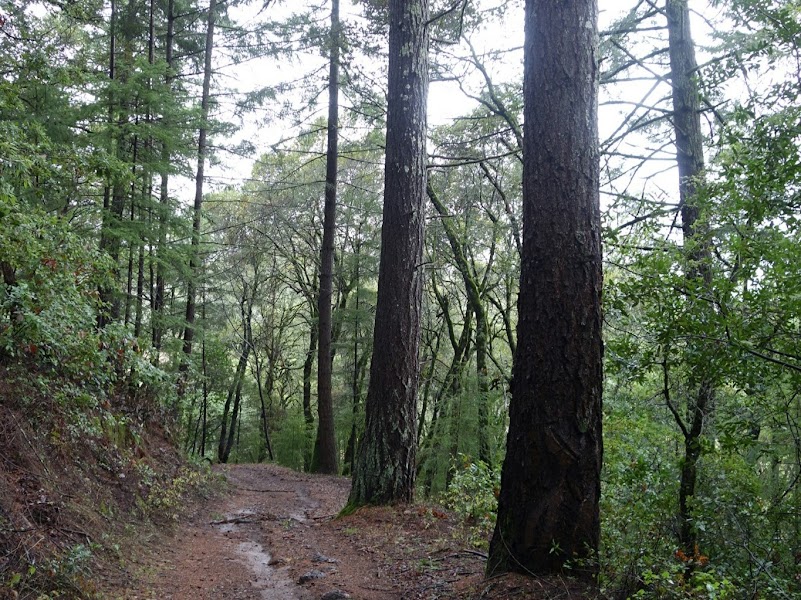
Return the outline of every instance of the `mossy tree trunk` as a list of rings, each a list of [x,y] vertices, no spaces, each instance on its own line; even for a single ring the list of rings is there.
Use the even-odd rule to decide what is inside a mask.
[[[553,2],[549,0],[527,0],[525,10],[523,237],[516,354],[514,360],[507,452],[503,467],[497,522],[490,546],[487,569],[489,574],[510,571],[538,574],[560,573],[568,560],[591,559],[570,572],[592,579],[597,569],[591,560],[598,548],[600,535],[599,503],[602,450],[601,423],[602,373],[601,306],[602,269],[597,128],[597,1]]]
[[[416,407],[419,373],[420,322],[422,305],[424,226],[426,182],[426,103],[428,83],[428,0],[389,0],[389,44],[388,105],[383,218],[373,353],[366,403],[366,423],[355,466],[349,505],[380,504],[412,501],[414,493],[416,442]]]

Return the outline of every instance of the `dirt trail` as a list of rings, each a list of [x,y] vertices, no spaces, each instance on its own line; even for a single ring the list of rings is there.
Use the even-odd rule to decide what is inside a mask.
[[[272,465],[231,465],[217,467],[228,481],[229,493],[195,509],[191,519],[147,544],[146,559],[137,567],[128,569],[135,579],[113,592],[103,594],[104,598],[140,599],[233,600],[383,600],[497,598],[585,598],[583,594],[571,593],[561,579],[553,586],[540,580],[515,577],[483,581],[484,557],[472,548],[462,524],[434,506],[364,508],[347,517],[335,518],[346,501],[351,481],[342,477],[307,475]]]
[[[168,547],[156,547],[146,567],[139,569],[143,579],[123,594],[125,598],[192,599],[241,599],[302,600],[325,597],[329,600],[360,597],[338,588],[340,560],[323,554],[314,531],[324,522],[333,518],[346,501],[350,482],[346,478],[309,476],[271,465],[231,465],[218,468],[228,481],[229,493],[211,505],[200,507],[188,522],[180,526]],[[304,575],[321,577],[299,583]]]

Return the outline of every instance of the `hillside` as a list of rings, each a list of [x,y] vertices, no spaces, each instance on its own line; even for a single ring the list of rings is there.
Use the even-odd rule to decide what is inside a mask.
[[[0,367],[0,591],[1,598],[96,598],[99,581],[105,578],[126,580],[128,560],[138,551],[136,542],[145,532],[177,520],[185,496],[209,492],[212,479],[203,471],[188,465],[174,446],[169,433],[154,418],[139,414],[120,400],[123,396],[110,394],[102,400],[68,382],[37,371],[35,364],[23,368]]]

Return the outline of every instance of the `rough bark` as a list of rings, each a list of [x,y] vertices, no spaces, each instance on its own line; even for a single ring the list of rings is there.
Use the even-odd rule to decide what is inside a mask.
[[[428,15],[428,0],[389,0],[389,46],[388,107],[383,218],[373,353],[367,397],[365,433],[359,448],[349,502],[351,506],[412,501],[414,493],[415,463],[416,406],[419,371],[420,318],[422,305],[424,224],[424,206],[426,182],[426,103],[428,83],[427,27]]]
[[[318,308],[319,322],[318,363],[318,425],[312,461],[312,471],[335,475],[338,471],[338,461],[334,425],[332,389],[332,311],[334,252],[334,241],[336,226],[338,140],[339,46],[340,41],[339,0],[332,0],[330,37],[329,100],[325,197]]]
[[[514,359],[510,421],[496,526],[490,546],[487,573],[513,571],[537,574],[560,573],[567,561],[592,557],[598,548],[600,533],[599,504],[602,449],[601,425],[602,355],[600,298],[602,285],[601,234],[598,182],[599,165],[597,135],[597,5],[595,0],[568,2],[526,0],[525,15],[524,120],[523,239],[516,353]],[[570,572],[593,579],[596,569],[591,560]]]

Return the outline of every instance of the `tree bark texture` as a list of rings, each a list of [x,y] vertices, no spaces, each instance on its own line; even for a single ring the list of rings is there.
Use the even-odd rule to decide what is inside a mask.
[[[325,196],[318,308],[319,322],[318,365],[318,425],[312,462],[312,471],[330,474],[338,474],[338,459],[334,425],[332,387],[332,309],[334,257],[334,240],[336,229],[338,142],[339,42],[340,35],[339,12],[339,0],[332,0],[330,40],[329,99]]]
[[[550,0],[526,0],[524,90],[525,101],[523,223],[523,237],[517,349],[514,359],[510,421],[496,526],[490,547],[487,574],[511,571],[541,574],[561,572],[568,560],[592,557],[598,548],[600,533],[599,505],[602,450],[602,370],[601,307],[602,270],[597,129],[597,1],[554,2]],[[592,579],[597,568],[589,564],[584,574]]]
[[[388,107],[383,218],[373,353],[366,404],[365,432],[359,448],[349,502],[351,506],[412,501],[414,492],[415,464],[416,407],[419,370],[420,321],[423,283],[424,205],[426,189],[426,103],[428,83],[427,24],[428,0],[389,0],[389,50]]]

